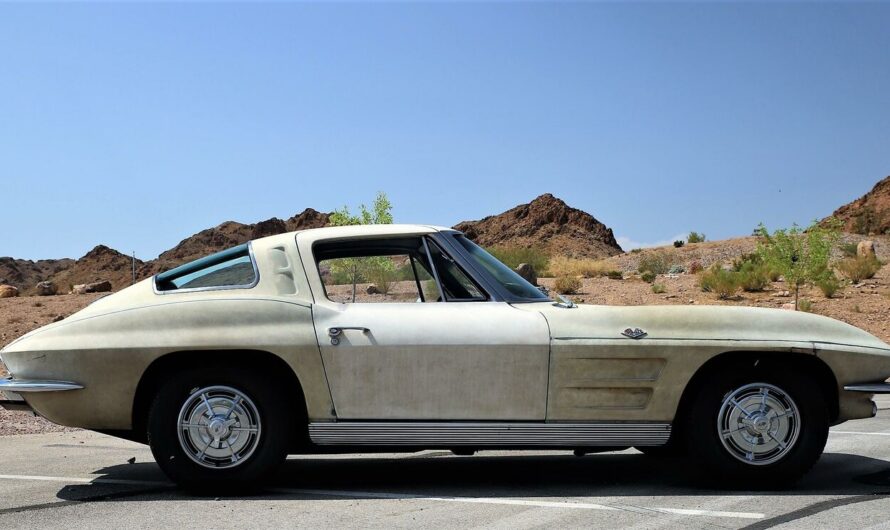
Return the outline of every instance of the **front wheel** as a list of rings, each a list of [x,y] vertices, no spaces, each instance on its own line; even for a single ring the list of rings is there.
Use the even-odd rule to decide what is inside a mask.
[[[276,393],[276,386],[257,374],[210,369],[187,371],[173,375],[158,391],[148,416],[148,438],[154,457],[164,472],[177,484],[193,490],[221,492],[234,492],[257,488],[274,472],[286,456],[294,418],[288,418],[287,409],[281,401],[282,392]]]
[[[828,436],[829,416],[825,399],[815,382],[801,373],[789,369],[768,371],[764,368],[757,370],[726,370],[729,375],[714,378],[704,385],[687,418],[687,439],[690,455],[703,459],[708,474],[721,480],[721,486],[772,489],[784,487],[796,481],[813,466],[823,451]]]

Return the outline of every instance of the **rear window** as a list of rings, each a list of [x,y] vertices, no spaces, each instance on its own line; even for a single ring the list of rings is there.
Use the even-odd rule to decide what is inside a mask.
[[[218,289],[249,288],[256,284],[258,277],[249,244],[243,244],[183,265],[155,276],[155,289],[160,292],[166,292],[196,289]]]

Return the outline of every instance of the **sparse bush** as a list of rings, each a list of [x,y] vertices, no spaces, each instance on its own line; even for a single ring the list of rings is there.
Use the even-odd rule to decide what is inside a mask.
[[[814,283],[824,276],[829,269],[829,264],[832,248],[839,242],[841,222],[833,218],[821,222],[815,221],[805,230],[794,224],[790,229],[775,230],[771,235],[763,224],[759,225],[756,232],[760,239],[757,251],[763,262],[770,270],[780,273],[795,294],[795,305],[799,308],[798,304],[800,288],[803,284]]]
[[[607,271],[606,276],[610,279],[617,280],[621,280],[623,279],[623,275],[622,271],[618,270],[609,270],[611,271]]]
[[[753,264],[757,265],[763,263],[763,260],[761,256],[755,252],[756,253],[749,253],[743,254],[733,260],[732,269],[737,272],[741,271],[747,264]]]
[[[532,266],[537,274],[541,275],[547,268],[550,261],[548,254],[541,249],[537,247],[503,246],[497,246],[485,249],[496,258],[514,270],[522,263],[526,263]]]
[[[656,294],[661,294],[666,292],[666,288],[664,284],[658,283],[653,283],[651,289],[652,287],[652,292]]]
[[[864,279],[868,279],[873,278],[880,269],[882,264],[878,259],[872,256],[860,256],[853,258],[848,258],[843,260],[837,264],[837,269],[855,284],[859,283]]]
[[[798,308],[799,310],[804,312],[811,313],[813,310],[812,302],[808,299],[804,299],[799,301]]]
[[[853,258],[857,257],[858,253],[858,244],[855,242],[851,242],[847,243],[840,243],[839,247],[843,255],[848,258]]]
[[[556,278],[554,284],[554,288],[558,294],[575,294],[582,288],[582,280],[576,276],[564,275]]]
[[[580,258],[572,258],[560,256],[555,256],[550,261],[548,268],[548,273],[554,277],[565,276],[581,276],[589,278],[607,275],[611,269],[608,263],[603,260],[599,260]]]
[[[43,305],[43,303],[39,301],[36,301],[32,303],[33,308],[34,307],[42,307]]]
[[[655,251],[645,255],[640,258],[638,268],[638,272],[642,273],[648,271],[657,274],[667,274],[673,264],[673,256],[667,252],[663,251]]]
[[[698,261],[694,261],[690,264],[689,268],[689,272],[692,274],[696,274],[702,271],[703,269],[703,265]]]
[[[692,230],[687,237],[688,243],[692,244],[697,243],[701,243],[706,241],[706,237],[704,233],[699,233]]]
[[[653,283],[655,280],[657,276],[654,272],[646,270],[642,272],[640,277],[644,281],[648,283]]]
[[[737,272],[740,286],[745,292],[756,292],[763,291],[770,283],[770,278],[768,272],[768,268],[763,263],[745,262]]]
[[[726,299],[735,295],[740,288],[740,283],[739,274],[734,271],[723,269],[719,264],[715,264],[710,268],[699,275],[699,284],[703,292],[711,292],[717,294],[720,299]]]
[[[632,254],[636,254],[642,252],[642,249],[640,248],[635,248],[630,251]]]
[[[673,274],[675,275],[685,273],[686,271],[685,267],[681,265],[672,265],[668,271],[668,274]]]
[[[682,240],[677,240],[673,242],[674,247],[676,248],[680,248],[684,246],[685,244],[686,243]]]
[[[839,291],[842,285],[840,281],[832,271],[828,271],[824,276],[816,281],[815,284],[822,292],[826,298],[833,298],[835,294]]]
[[[390,291],[393,279],[392,276],[394,272],[390,263],[384,262],[382,263],[375,263],[369,264],[369,266],[365,273],[369,281],[375,285],[382,295],[388,295]]]

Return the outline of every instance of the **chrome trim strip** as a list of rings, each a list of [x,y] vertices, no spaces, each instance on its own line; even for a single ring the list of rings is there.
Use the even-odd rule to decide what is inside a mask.
[[[37,380],[24,380],[0,379],[0,391],[5,392],[19,393],[38,392],[50,392],[76,390],[83,389],[83,386],[72,382]]]
[[[215,291],[241,289],[250,289],[256,287],[259,283],[260,279],[260,275],[253,248],[252,241],[248,241],[248,253],[254,274],[254,280],[249,284],[222,286],[211,286],[192,288],[165,290],[157,290],[157,274],[152,277],[152,288],[155,295],[166,295],[178,293],[184,293],[210,291]]]
[[[447,422],[313,422],[308,425],[311,442],[321,445],[421,446],[428,447],[477,446],[505,447],[510,446],[559,446],[576,447],[599,446],[655,446],[667,444],[672,429],[670,423],[511,423]]]
[[[890,384],[886,383],[875,383],[873,384],[847,385],[843,387],[847,391],[875,394],[890,394]]]

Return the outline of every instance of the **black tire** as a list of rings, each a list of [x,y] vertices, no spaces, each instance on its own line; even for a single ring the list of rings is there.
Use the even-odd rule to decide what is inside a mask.
[[[716,485],[727,488],[780,489],[790,486],[811,469],[822,453],[827,440],[829,424],[829,412],[825,398],[815,379],[792,366],[776,364],[757,363],[761,366],[735,365],[726,367],[702,386],[685,419],[684,424],[689,455],[701,462],[700,470]],[[748,435],[761,432],[752,429],[767,429],[766,434],[756,434],[751,438],[757,443],[769,443],[774,446],[775,454],[754,455],[754,447],[763,452],[765,446],[749,445],[734,445],[735,441],[730,435],[721,436],[721,421],[735,409],[740,421],[757,423],[759,410],[749,415],[753,408],[737,407],[727,400],[731,397],[743,395],[745,387],[752,393],[758,386],[774,400],[789,400],[797,407],[798,414],[783,414],[790,418],[784,431],[775,430],[779,437],[785,432],[785,448],[780,446],[769,430],[780,421],[778,415],[748,429],[736,427],[742,423],[730,423],[722,432]],[[796,425],[797,436],[792,440],[789,433],[795,432],[791,425]],[[779,395],[769,393],[770,389],[780,389]],[[743,451],[749,451],[750,455],[742,456]],[[762,458],[757,465],[752,463]]]
[[[255,490],[261,487],[281,465],[294,438],[295,426],[300,419],[289,413],[288,404],[283,396],[289,395],[274,378],[266,374],[212,367],[207,369],[193,369],[173,374],[158,390],[149,411],[147,425],[147,438],[155,459],[166,475],[181,487],[200,493],[231,494]],[[245,398],[232,416],[235,421],[226,432],[227,439],[214,444],[214,451],[220,453],[223,441],[235,440],[237,445],[244,442],[245,451],[242,458],[235,463],[225,462],[221,456],[214,464],[222,467],[208,467],[197,462],[198,454],[193,458],[186,453],[186,446],[195,439],[189,437],[190,430],[184,429],[180,437],[180,413],[186,410],[185,405],[198,399],[198,390],[230,389]],[[206,405],[210,410],[223,408],[228,390],[218,390],[220,398],[209,394],[213,405]],[[212,436],[209,427],[193,431],[203,435]],[[203,409],[193,414],[209,416],[200,421],[210,421],[210,415]],[[234,462],[236,454],[229,443],[228,447]],[[258,423],[251,425],[249,418],[255,417]],[[244,441],[238,443],[239,435],[245,435]],[[212,418],[223,417],[224,411]],[[238,421],[243,412],[244,422]],[[256,432],[243,432],[252,429]]]

